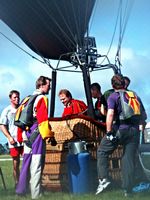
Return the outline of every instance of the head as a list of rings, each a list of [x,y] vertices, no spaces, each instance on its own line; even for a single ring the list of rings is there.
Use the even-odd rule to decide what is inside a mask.
[[[36,89],[37,89],[43,94],[48,94],[49,93],[51,80],[50,78],[43,76],[41,76],[37,79],[36,84]]]
[[[10,101],[12,106],[16,108],[17,107],[18,107],[20,100],[20,93],[16,90],[11,90],[9,94]]]
[[[101,95],[101,87],[98,83],[95,83],[91,84],[91,88],[90,86],[92,98],[97,98],[101,97],[102,93]]]
[[[121,74],[117,74],[113,76],[111,80],[112,87],[116,90],[123,89],[124,89],[125,85],[125,81],[123,76]]]
[[[70,102],[72,98],[72,95],[69,90],[65,89],[61,89],[59,92],[58,97],[59,95],[60,101],[65,105],[63,106],[67,106]]]
[[[130,80],[127,76],[124,76],[125,84],[125,89],[127,89],[131,81]]]

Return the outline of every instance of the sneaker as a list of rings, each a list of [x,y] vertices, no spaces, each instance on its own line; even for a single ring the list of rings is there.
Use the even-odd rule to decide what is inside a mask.
[[[105,189],[107,188],[110,183],[111,182],[107,179],[104,179],[100,180],[99,178],[99,184],[95,194],[96,194],[96,195],[100,193]]]

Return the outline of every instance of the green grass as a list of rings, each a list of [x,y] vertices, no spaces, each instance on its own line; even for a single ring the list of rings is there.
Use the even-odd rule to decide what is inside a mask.
[[[0,159],[3,158],[11,158],[9,154],[2,154],[4,155],[0,155]]]
[[[92,200],[90,199],[95,200],[121,200],[126,199],[128,198],[124,197],[122,192],[121,189],[111,189],[113,190],[103,192],[103,193],[97,196],[94,195],[94,192],[90,194],[78,195],[71,194],[67,193],[59,192],[54,192],[46,191],[44,196],[39,199],[44,200]],[[27,200],[31,199],[30,194],[29,194],[25,197],[19,197],[15,195],[14,184],[12,173],[12,161],[0,161],[0,166],[2,170],[6,185],[7,189],[6,191],[5,189],[4,191],[1,176],[0,179],[0,199],[5,200]],[[132,199],[135,200],[149,200],[150,196],[150,192],[141,192],[143,193],[135,194]],[[1,155],[0,157],[1,159]]]

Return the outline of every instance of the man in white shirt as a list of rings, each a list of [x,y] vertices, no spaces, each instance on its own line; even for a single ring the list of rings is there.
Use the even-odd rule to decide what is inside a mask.
[[[11,90],[9,94],[10,101],[10,105],[8,106],[2,111],[0,119],[0,128],[3,133],[6,137],[7,138],[10,151],[10,156],[12,157],[13,161],[13,174],[15,182],[15,187],[17,184],[19,179],[20,169],[19,171],[20,159],[20,155],[22,155],[23,151],[22,134],[22,130],[16,126],[14,124],[14,119],[17,108],[19,104],[20,98],[20,94],[18,91],[14,90]]]

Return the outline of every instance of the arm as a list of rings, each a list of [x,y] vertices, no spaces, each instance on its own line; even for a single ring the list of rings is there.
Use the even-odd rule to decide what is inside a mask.
[[[6,125],[1,124],[0,127],[0,129],[7,138],[11,145],[14,145],[16,143],[14,139],[10,134],[8,130]]]
[[[101,114],[106,116],[107,114],[107,100],[106,102],[105,98],[103,94],[101,97],[101,105],[100,110]]]
[[[106,131],[108,132],[112,131],[113,122],[115,114],[115,110],[116,104],[118,97],[117,98],[117,93],[113,93],[108,97],[107,102],[108,108],[106,118]]]
[[[104,105],[102,104],[101,103],[100,112],[101,114],[106,116],[107,112]]]
[[[42,96],[44,97],[40,98],[37,104],[36,109],[36,116],[38,123],[38,127],[41,135],[43,139],[46,139],[54,136],[54,134],[52,130],[51,132],[51,128],[48,118],[48,100],[46,96]]]
[[[107,132],[112,131],[112,127],[114,115],[114,110],[112,109],[108,109],[106,119],[106,130]]]

